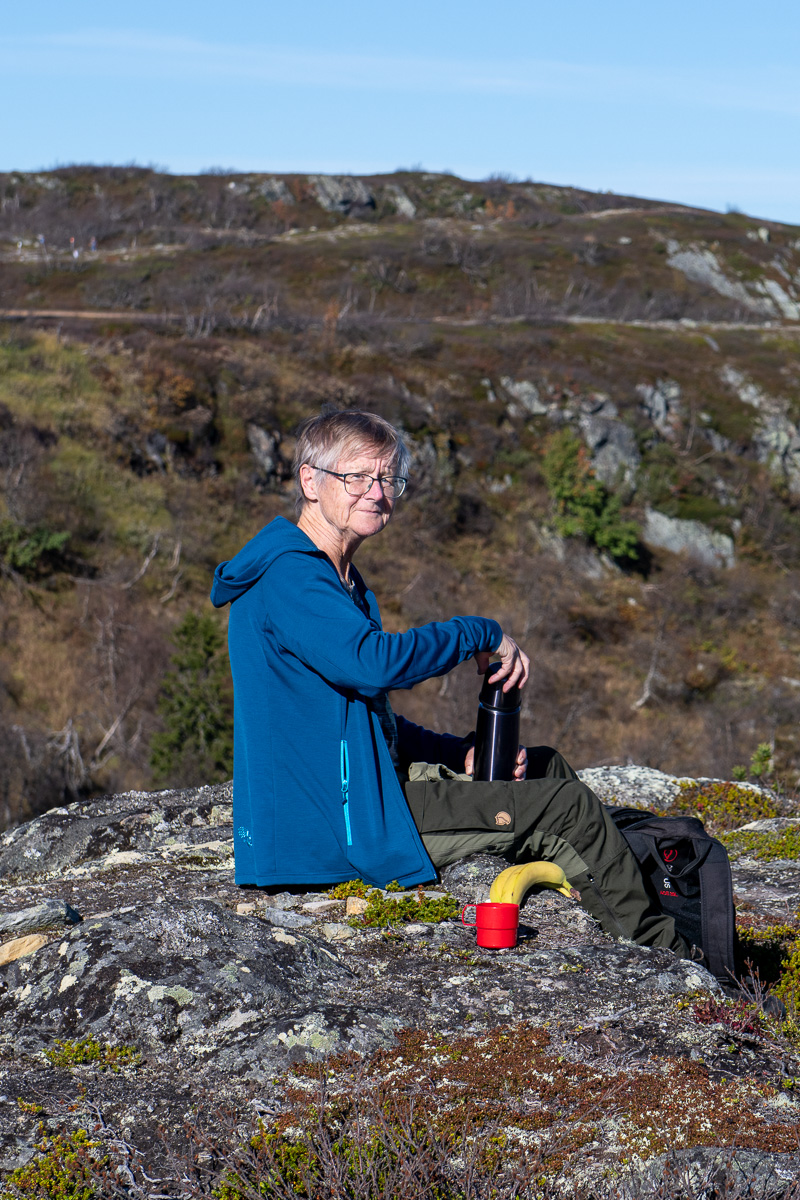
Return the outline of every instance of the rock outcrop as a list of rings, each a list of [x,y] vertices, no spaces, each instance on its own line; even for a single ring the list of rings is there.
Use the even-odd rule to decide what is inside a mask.
[[[733,539],[729,536],[710,529],[699,521],[675,518],[648,507],[645,512],[645,522],[642,537],[649,546],[665,549],[675,553],[684,553],[707,566],[730,569],[735,565],[735,555]]]
[[[0,881],[4,911],[0,928],[0,1167],[7,1172],[34,1155],[37,1122],[75,1128],[101,1110],[106,1127],[122,1132],[155,1161],[203,1097],[265,1113],[280,1113],[291,1066],[336,1055],[369,1057],[392,1049],[401,1030],[418,1030],[443,1041],[483,1037],[500,1026],[544,1029],[553,1063],[589,1064],[605,1078],[660,1074],[667,1089],[677,1085],[684,1070],[728,1088],[750,1133],[743,1143],[676,1133],[673,1149],[697,1159],[698,1147],[778,1147],[769,1153],[765,1178],[780,1182],[798,1163],[786,1152],[787,1130],[800,1128],[800,1105],[779,1084],[800,1071],[788,1047],[712,1018],[725,1000],[721,986],[697,963],[677,960],[671,953],[609,940],[576,902],[551,891],[528,897],[521,914],[520,941],[512,951],[481,951],[458,918],[437,923],[405,922],[388,931],[347,923],[345,903],[322,892],[268,892],[234,886],[230,785],[178,792],[130,793],[56,809],[0,838]],[[736,891],[770,920],[800,898],[800,872],[793,861],[761,865],[743,858],[735,865]],[[593,769],[584,776],[604,799],[664,809],[674,797],[681,782],[659,772],[633,767]],[[486,899],[498,860],[478,855],[444,870],[440,888],[466,904]],[[107,1047],[136,1047],[137,1063],[109,1072],[77,1066],[70,1072],[53,1053],[58,1044],[88,1041]],[[582,1149],[583,1165],[621,1162],[620,1116],[610,1113],[596,1146]],[[657,1173],[655,1152],[638,1151],[639,1159]],[[712,1017],[696,1019],[698,1004]]]

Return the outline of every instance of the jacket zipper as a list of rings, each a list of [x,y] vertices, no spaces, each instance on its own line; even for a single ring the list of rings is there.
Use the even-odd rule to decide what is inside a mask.
[[[340,744],[340,764],[342,799],[347,841],[347,846],[352,846],[352,838],[349,809],[349,760],[348,745],[346,740],[342,740]]]

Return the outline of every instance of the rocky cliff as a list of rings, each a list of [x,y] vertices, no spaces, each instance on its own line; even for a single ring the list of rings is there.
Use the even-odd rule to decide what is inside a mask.
[[[529,896],[522,910],[520,943],[512,951],[481,951],[457,918],[428,922],[406,918],[381,928],[366,926],[329,893],[268,893],[233,886],[231,787],[223,785],[179,792],[129,793],[62,807],[5,834],[0,845],[0,1117],[2,1168],[26,1196],[58,1194],[32,1190],[75,1149],[97,1196],[208,1196],[227,1170],[239,1170],[239,1196],[258,1195],[251,1136],[296,1145],[306,1123],[327,1146],[355,1100],[361,1114],[382,1113],[384,1143],[402,1123],[398,1097],[413,1098],[430,1138],[415,1132],[417,1164],[436,1147],[451,1147],[439,1166],[453,1196],[472,1177],[472,1195],[517,1195],[532,1171],[545,1195],[701,1195],[714,1178],[727,1195],[790,1196],[799,1167],[800,1107],[792,1091],[800,1069],[800,1051],[794,1022],[765,1015],[758,981],[731,999],[702,967],[671,955],[609,940],[575,902],[549,890]],[[800,903],[800,871],[792,858],[760,857],[766,844],[779,852],[800,821],[785,811],[734,836],[751,840],[733,863],[739,916],[751,930],[779,927]],[[667,810],[681,790],[681,780],[643,768],[600,768],[583,774],[604,799]],[[465,903],[485,898],[498,861],[478,856],[445,870],[438,894]],[[351,1195],[375,1195],[364,1182],[348,1158]]]

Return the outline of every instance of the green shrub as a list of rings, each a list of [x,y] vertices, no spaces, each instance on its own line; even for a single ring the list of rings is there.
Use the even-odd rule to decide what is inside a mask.
[[[589,462],[586,450],[572,432],[564,430],[549,437],[541,468],[554,506],[554,521],[557,532],[564,537],[580,536],[618,561],[636,561],[639,557],[639,532],[636,523],[621,518],[621,500],[596,478]]]
[[[754,789],[732,782],[717,782],[697,783],[692,781],[681,783],[679,791],[669,811],[671,815],[689,815],[697,817],[704,822],[710,832],[715,834],[721,831],[731,830],[755,820],[773,818],[779,814],[775,804],[769,797]]]
[[[460,903],[451,895],[444,895],[440,898],[425,897],[420,886],[417,893],[395,900],[384,897],[380,890],[374,889],[367,894],[368,904],[364,913],[351,919],[352,925],[382,928],[392,925],[410,922],[439,923],[457,916],[460,910]]]
[[[773,988],[773,993],[783,1001],[790,1016],[795,1018],[800,1012],[800,938],[792,944],[781,964],[780,979]]]
[[[780,924],[752,927],[737,923],[737,933],[740,944],[741,957],[746,965],[746,973],[750,975],[756,974],[766,987],[783,1000],[787,1008],[790,1028],[787,1032],[795,1036],[797,1019],[800,1014],[800,923],[796,913],[794,919]]]
[[[364,898],[374,889],[362,879],[347,881],[336,885],[330,889],[328,894],[335,899],[346,899],[352,896]],[[390,881],[384,890],[391,892],[403,892],[405,889],[395,881]]]
[[[370,885],[361,879],[347,881],[336,885],[328,891],[329,896],[335,899],[346,899],[352,896],[363,898],[372,890]]]
[[[269,1196],[279,1188],[282,1194],[295,1193],[299,1196],[308,1195],[308,1190],[321,1176],[321,1165],[314,1146],[307,1140],[295,1140],[276,1132],[268,1133],[260,1123],[258,1131],[251,1139],[236,1168],[227,1170],[221,1183],[214,1190],[214,1200],[247,1200],[255,1194]]]
[[[750,767],[750,771],[753,776],[757,778],[763,778],[772,774],[774,768],[773,753],[773,749],[769,743],[760,743],[751,758]]]
[[[53,573],[63,566],[63,550],[71,534],[66,531],[55,531],[43,526],[28,528],[7,519],[0,523],[0,557],[7,567],[29,580]]]
[[[744,856],[758,860],[767,861],[781,859],[795,860],[800,858],[800,827],[790,827],[779,833],[749,830],[738,832],[721,837],[731,858]]]
[[[80,1129],[68,1134],[47,1135],[40,1126],[43,1136],[37,1147],[37,1153],[29,1162],[11,1172],[0,1195],[0,1200],[93,1200],[98,1194],[96,1185],[99,1176],[109,1164],[108,1157],[99,1151],[100,1143],[90,1138],[86,1130]]]

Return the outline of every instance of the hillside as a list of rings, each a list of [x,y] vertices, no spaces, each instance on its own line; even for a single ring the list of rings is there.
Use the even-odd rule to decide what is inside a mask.
[[[269,175],[172,177],[144,169],[73,167],[40,175],[0,175],[0,448],[3,633],[0,667],[1,822],[9,823],[80,795],[223,778],[229,766],[218,745],[152,771],[153,740],[171,719],[156,710],[177,629],[204,611],[212,569],[275,514],[294,512],[288,472],[294,427],[323,402],[370,407],[403,426],[413,453],[414,481],[390,530],[358,555],[392,629],[463,611],[497,616],[531,651],[536,668],[523,715],[526,741],[556,742],[580,765],[633,761],[686,775],[760,774],[794,792],[800,767],[800,545],[799,541],[800,229],[652,201],[497,179],[477,183],[414,172],[364,179]],[[464,731],[473,725],[477,681],[467,664],[452,677],[392,698],[398,710],[437,727]],[[213,684],[220,655],[212,640],[186,687]]]

